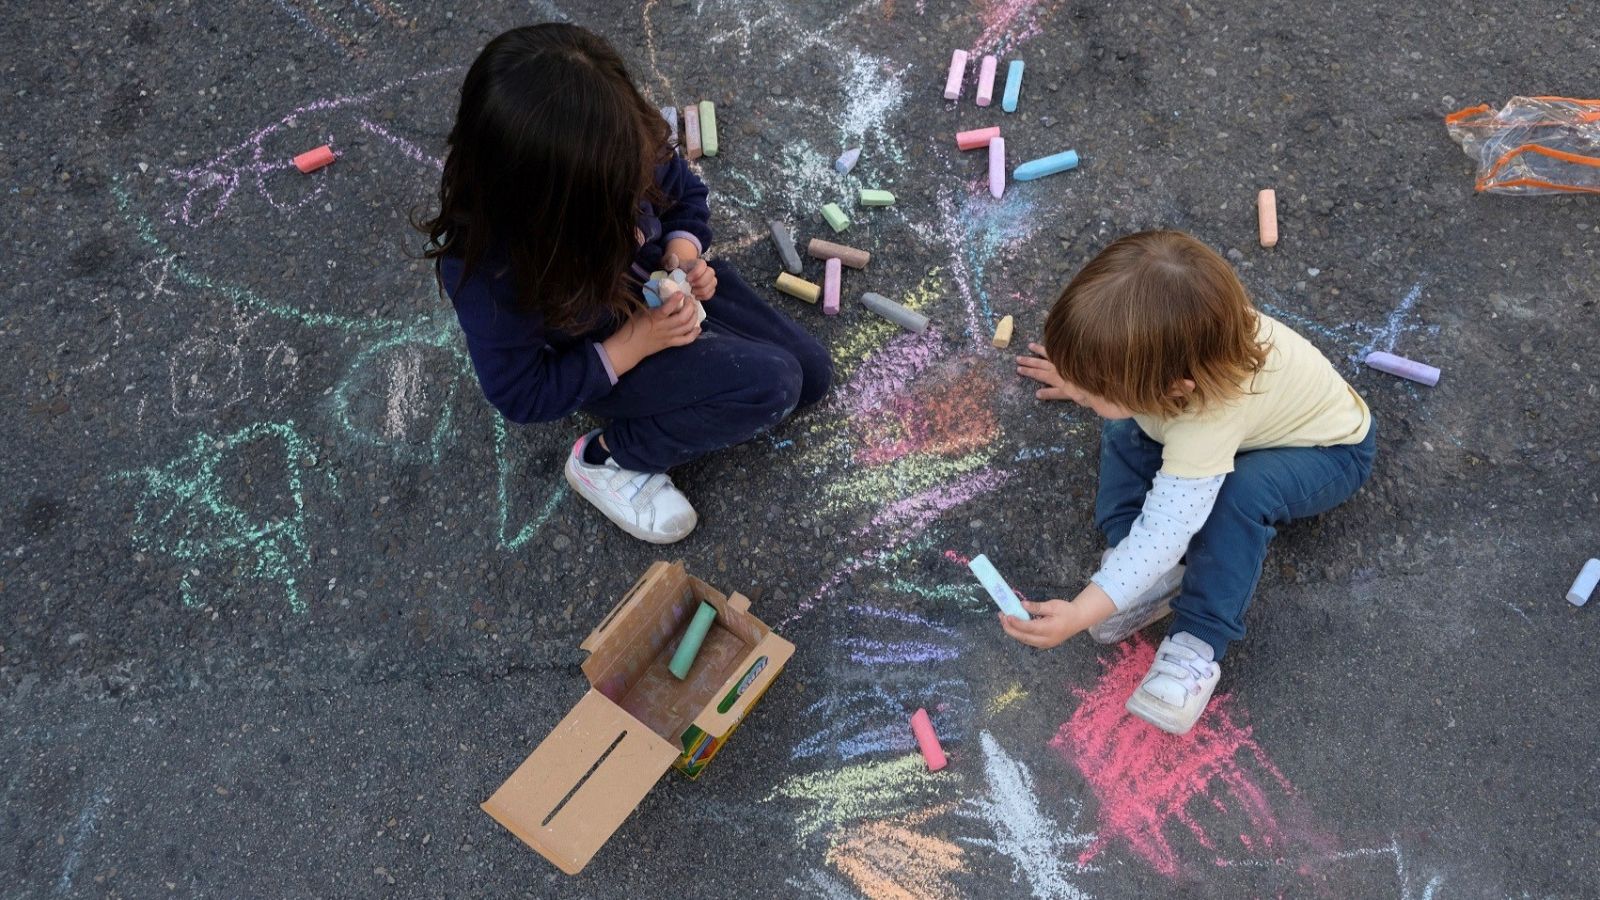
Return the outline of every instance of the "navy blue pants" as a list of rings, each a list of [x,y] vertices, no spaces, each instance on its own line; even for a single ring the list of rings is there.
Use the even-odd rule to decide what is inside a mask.
[[[663,472],[714,451],[745,441],[777,425],[797,408],[817,402],[829,390],[833,367],[827,350],[810,334],[752,290],[731,265],[711,261],[718,275],[717,292],[703,304],[708,314],[697,341],[650,355],[621,377],[611,392],[583,409],[607,421],[605,443],[620,467],[645,472]]]
[[[1328,511],[1353,495],[1369,476],[1374,462],[1376,422],[1359,444],[1327,447],[1261,449],[1237,454],[1234,471],[1226,476],[1209,518],[1189,543],[1184,577],[1168,633],[1188,632],[1211,645],[1220,660],[1230,642],[1244,636],[1243,617],[1260,577],[1269,542],[1282,524]],[[1162,463],[1162,445],[1146,436],[1132,419],[1105,422],[1102,434],[1099,486],[1096,504],[1096,523],[1112,547],[1126,538]]]

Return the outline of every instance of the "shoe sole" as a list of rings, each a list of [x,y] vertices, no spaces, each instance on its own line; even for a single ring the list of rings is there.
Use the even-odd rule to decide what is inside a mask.
[[[567,482],[578,495],[582,497],[614,524],[633,537],[645,542],[658,545],[672,544],[682,540],[692,533],[698,523],[698,516],[695,512],[689,528],[680,535],[674,536],[664,536],[647,532],[633,524],[617,518],[611,514],[607,507],[591,496],[589,487],[574,471],[571,464],[564,466],[564,475]]]
[[[1100,644],[1117,644],[1172,614],[1170,602],[1176,595],[1176,591],[1154,602],[1148,614],[1133,627],[1119,627],[1114,630],[1103,630],[1103,626],[1112,624],[1116,617],[1089,629],[1090,638]]]
[[[1167,733],[1181,735],[1188,733],[1194,726],[1205,707],[1192,719],[1185,724],[1173,715],[1172,707],[1158,700],[1146,699],[1142,688],[1137,688],[1124,706],[1128,713]]]

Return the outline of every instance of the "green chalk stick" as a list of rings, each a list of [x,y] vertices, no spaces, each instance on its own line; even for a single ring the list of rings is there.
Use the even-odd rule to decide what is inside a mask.
[[[890,191],[869,189],[862,189],[859,193],[859,201],[862,206],[875,207],[892,206],[895,202],[895,197]]]
[[[842,232],[850,226],[851,222],[836,203],[828,203],[821,208],[822,215],[835,232]]]
[[[697,656],[701,646],[716,617],[716,608],[703,600],[686,629],[682,639],[669,664],[669,669],[674,676],[681,680],[686,678]]]
[[[703,154],[708,157],[715,157],[718,153],[718,136],[715,107],[711,101],[702,100],[698,103],[701,134],[701,142]]]

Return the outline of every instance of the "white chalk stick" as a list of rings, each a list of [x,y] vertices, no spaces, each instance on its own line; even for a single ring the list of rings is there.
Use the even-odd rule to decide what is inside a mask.
[[[1591,558],[1584,564],[1567,595],[1567,600],[1575,606],[1583,606],[1590,598],[1600,580],[1600,559]]]

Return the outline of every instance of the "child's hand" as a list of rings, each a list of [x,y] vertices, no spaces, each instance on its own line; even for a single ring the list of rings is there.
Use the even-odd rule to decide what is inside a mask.
[[[698,307],[687,294],[678,291],[675,284],[666,281],[663,286],[661,307],[638,311],[613,334],[602,342],[614,372],[619,376],[630,370],[645,358],[670,347],[687,345],[697,339],[701,332],[698,316]]]
[[[1018,374],[1041,383],[1046,386],[1036,391],[1036,398],[1043,400],[1072,400],[1067,384],[1053,365],[1045,356],[1045,349],[1038,343],[1029,343],[1029,349],[1035,356],[1018,356]]]
[[[716,271],[697,255],[693,255],[692,246],[685,241],[674,241],[673,245],[681,245],[678,249],[683,252],[669,252],[662,258],[662,267],[668,270],[683,269],[694,298],[703,301],[710,299],[714,295],[717,284]]]
[[[1047,649],[1055,647],[1082,629],[1076,625],[1076,617],[1073,613],[1072,604],[1065,600],[1055,599],[1043,602],[1022,601],[1024,607],[1033,618],[1025,621],[1003,613],[999,614],[1001,626],[1006,633],[1020,642],[1041,649]]]

